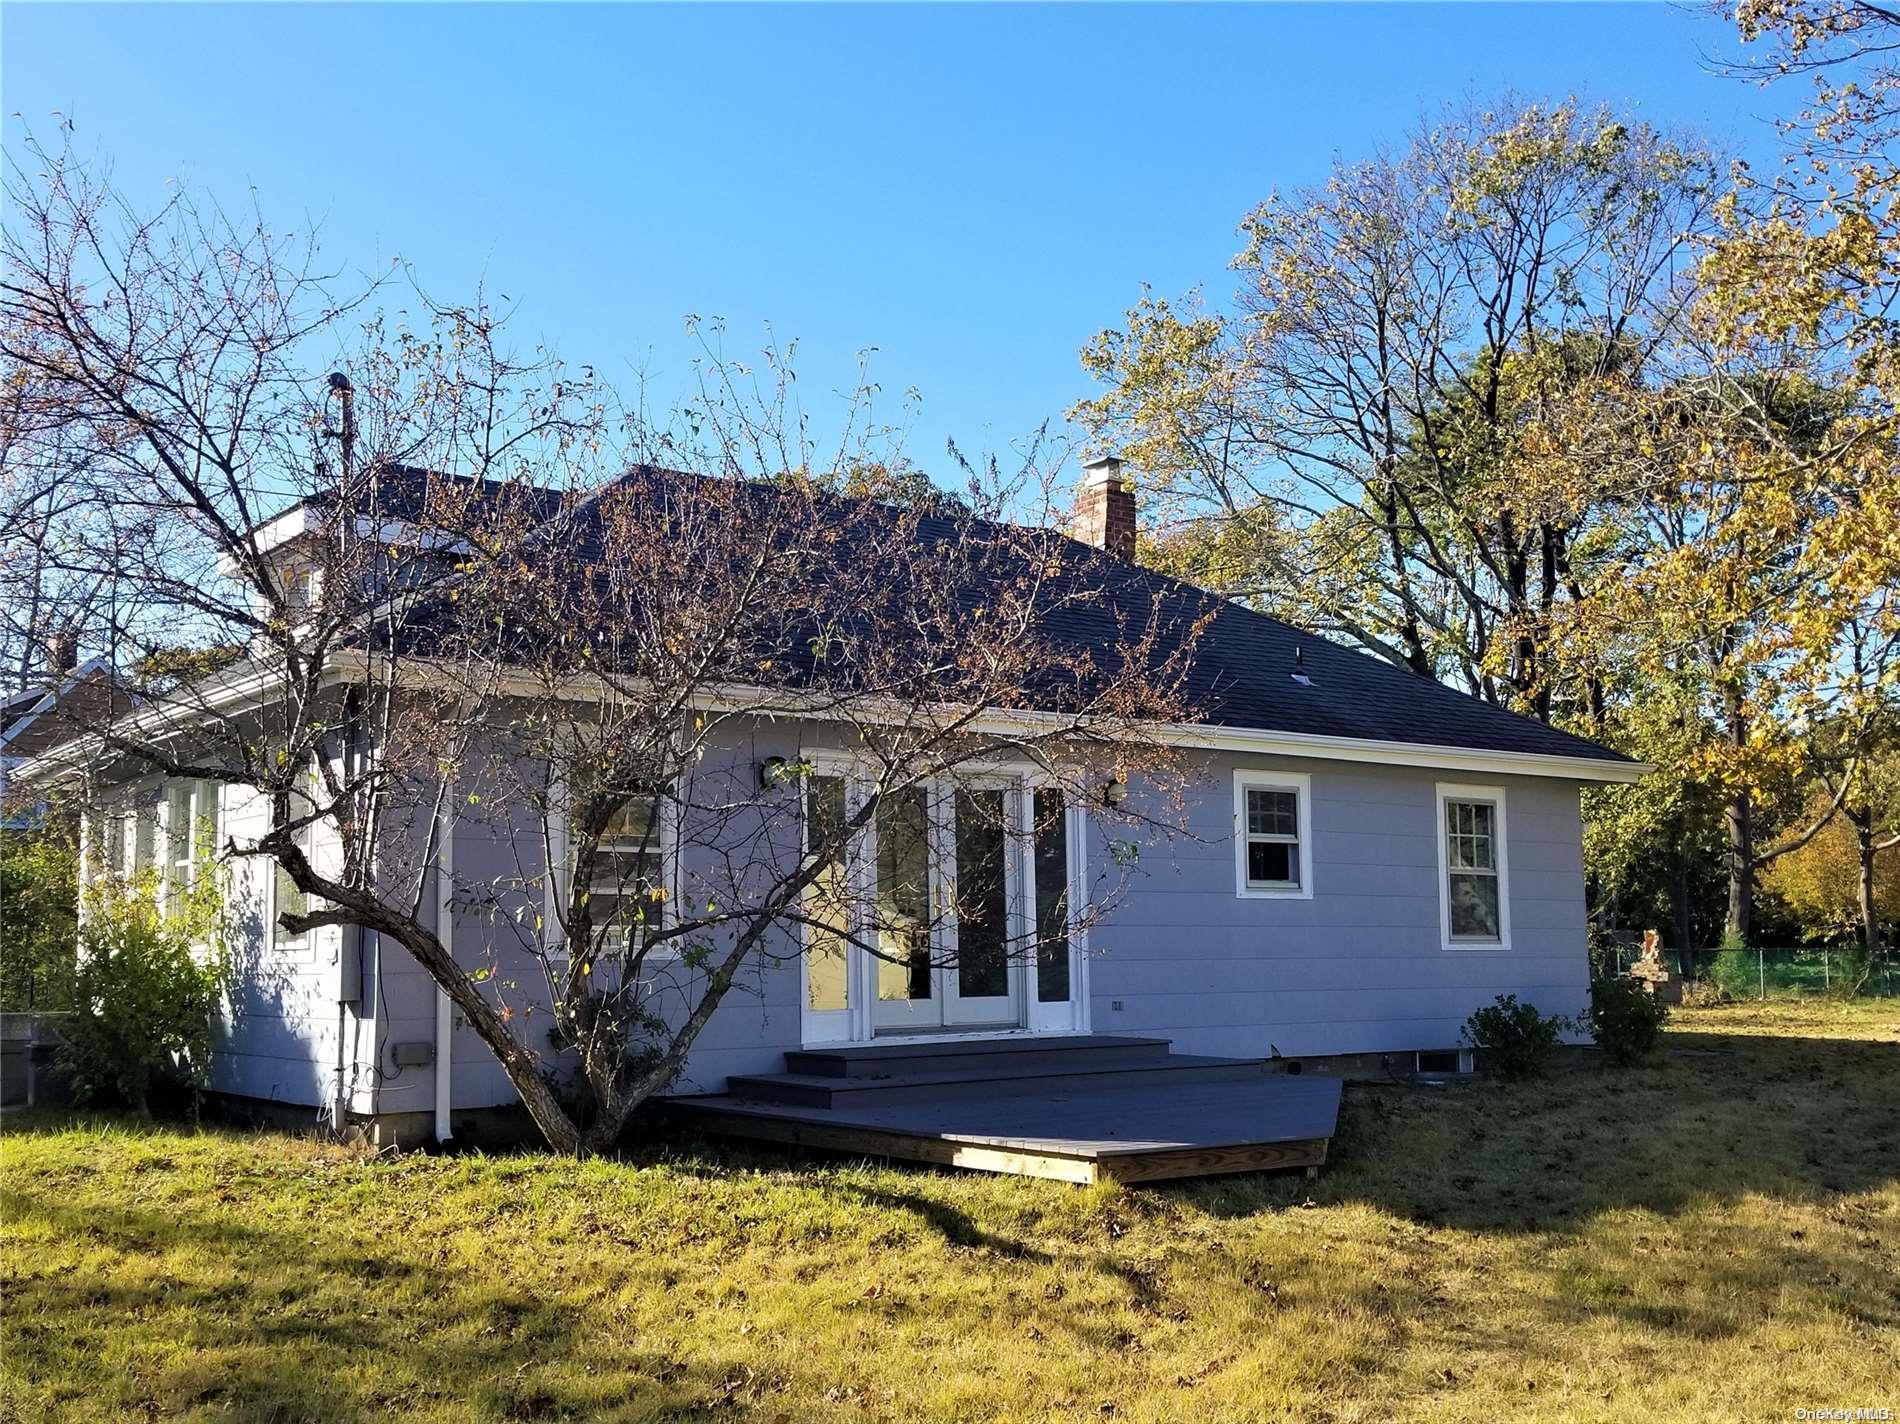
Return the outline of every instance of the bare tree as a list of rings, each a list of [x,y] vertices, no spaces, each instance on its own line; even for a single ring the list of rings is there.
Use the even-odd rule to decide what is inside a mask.
[[[548,1142],[567,1152],[605,1149],[644,1100],[674,1081],[706,1022],[751,968],[857,945],[901,975],[942,955],[944,921],[982,927],[984,965],[1032,962],[1088,913],[1081,905],[1012,929],[988,908],[995,857],[1031,853],[1045,797],[1092,803],[1102,817],[1166,818],[1178,765],[1151,729],[1189,716],[1187,685],[1205,600],[1038,528],[1046,471],[976,467],[957,501],[850,498],[851,471],[903,468],[848,400],[837,445],[819,452],[784,366],[708,360],[700,394],[663,426],[629,416],[589,372],[504,350],[499,319],[481,303],[390,312],[382,281],[340,282],[317,267],[314,245],[177,195],[155,216],[141,215],[66,154],[37,154],[43,175],[10,169],[0,354],[30,405],[26,441],[71,449],[99,527],[62,558],[112,591],[93,609],[87,637],[136,674],[137,709],[97,726],[70,758],[98,786],[142,771],[212,781],[257,812],[221,851],[281,868],[276,921],[289,934],[349,925],[402,948],[431,975],[500,1062]],[[884,844],[959,858],[953,876],[866,875],[858,848],[873,827]],[[1142,777],[1156,793],[1116,813],[1099,796],[1107,777]],[[1030,768],[1046,796],[999,797],[994,777],[999,764]],[[978,832],[967,845],[934,829],[945,807]],[[456,922],[481,926],[481,964],[448,934]],[[851,758],[850,777],[827,773],[816,751]],[[773,731],[790,755],[753,756]]]

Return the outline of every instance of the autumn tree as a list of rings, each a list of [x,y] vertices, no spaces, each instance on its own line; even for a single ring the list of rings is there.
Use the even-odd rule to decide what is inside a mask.
[[[1697,416],[1675,427],[1686,437],[1665,443],[1659,481],[1680,513],[1681,537],[1643,559],[1638,572],[1653,649],[1697,639],[1706,653],[1724,736],[1710,748],[1701,769],[1728,797],[1729,934],[1749,936],[1755,875],[1768,860],[1797,849],[1842,805],[1894,708],[1900,633],[1900,423],[1900,334],[1890,313],[1900,277],[1900,225],[1894,221],[1896,77],[1889,46],[1900,29],[1890,11],[1849,0],[1740,6],[1737,15],[1753,74],[1775,83],[1803,73],[1815,81],[1814,97],[1786,123],[1790,161],[1766,176],[1739,167],[1699,270],[1693,321],[1710,367]],[[1763,846],[1754,819],[1762,786],[1799,764],[1817,772],[1833,787],[1791,831]]]
[[[1244,219],[1232,310],[1145,296],[1121,325],[1089,342],[1082,362],[1106,389],[1073,414],[1122,446],[1144,477],[1158,556],[1172,567],[1429,676],[1441,676],[1483,697],[1551,719],[1563,699],[1591,700],[1552,676],[1545,641],[1557,605],[1592,596],[1591,538],[1626,491],[1590,471],[1562,473],[1529,459],[1570,405],[1668,374],[1697,236],[1715,230],[1720,165],[1701,143],[1574,103],[1548,105],[1510,100],[1428,119],[1398,151],[1337,167],[1323,187],[1268,199]]]
[[[73,451],[99,525],[60,545],[63,570],[111,590],[85,611],[88,645],[143,673],[136,707],[100,722],[43,769],[83,779],[101,813],[125,779],[154,772],[224,787],[226,861],[274,867],[276,927],[293,936],[350,928],[421,965],[504,1068],[547,1141],[562,1151],[603,1151],[647,1098],[670,1084],[720,1003],[811,941],[833,957],[856,945],[904,974],[941,949],[946,918],[985,923],[973,868],[950,897],[871,894],[855,866],[860,831],[912,828],[921,854],[949,854],[927,826],[936,794],[1007,843],[1033,834],[992,790],[997,764],[1030,765],[1047,796],[1109,820],[1166,817],[1173,762],[1147,729],[1190,715],[1182,689],[1205,599],[1150,580],[1021,518],[1048,472],[978,463],[955,500],[926,498],[900,452],[867,440],[850,401],[821,449],[784,365],[707,359],[697,395],[664,424],[624,415],[603,383],[539,350],[515,357],[486,305],[432,303],[412,284],[328,279],[311,242],[176,193],[155,213],[142,213],[65,152],[34,153],[36,172],[10,169],[0,292],[0,346],[22,446]],[[991,925],[984,971],[1035,958],[1113,894],[1107,886],[1022,933]],[[1162,794],[1118,812],[1102,803],[1103,782],[1140,773]],[[849,784],[821,775],[804,752],[815,745],[849,753],[863,772]],[[785,756],[752,749],[790,735]]]

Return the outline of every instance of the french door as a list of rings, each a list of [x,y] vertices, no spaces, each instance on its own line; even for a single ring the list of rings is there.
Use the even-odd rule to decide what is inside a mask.
[[[886,1033],[966,1027],[1007,1028],[1025,1026],[1023,946],[1026,942],[1020,834],[1022,787],[1001,780],[994,784],[910,788],[880,808],[877,831],[875,1031]]]
[[[1081,948],[1075,936],[1072,886],[1080,883],[1079,815],[1066,807],[1059,791],[1034,786],[1021,776],[1002,776],[914,786],[883,799],[870,827],[816,891],[830,911],[807,912],[840,927],[838,933],[808,923],[805,934],[803,1037],[806,1042],[862,1041],[873,1036],[1004,1030],[1072,1031],[1086,1026]],[[807,828],[861,807],[864,790],[842,767],[836,776],[821,768],[810,780],[806,801]]]

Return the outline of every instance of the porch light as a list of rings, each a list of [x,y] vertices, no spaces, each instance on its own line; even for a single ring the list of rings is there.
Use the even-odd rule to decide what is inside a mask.
[[[1124,803],[1128,794],[1127,784],[1117,775],[1111,778],[1106,784],[1103,790],[1103,799],[1105,804],[1114,808]]]
[[[787,764],[785,757],[775,755],[766,758],[760,762],[758,771],[759,787],[762,791],[769,791],[781,784]]]

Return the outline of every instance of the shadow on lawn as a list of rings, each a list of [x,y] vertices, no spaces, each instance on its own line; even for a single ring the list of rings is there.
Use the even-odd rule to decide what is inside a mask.
[[[1627,1070],[1604,1066],[1527,1084],[1480,1080],[1446,1086],[1355,1086],[1349,1090],[1327,1166],[1315,1183],[1263,1178],[1215,1180],[1160,1189],[1201,1210],[1235,1217],[1311,1199],[1316,1203],[1365,1202],[1418,1224],[1484,1232],[1572,1230],[1607,1210],[1643,1209],[1669,1216],[1696,1202],[1736,1200],[1749,1193],[1809,1200],[1868,1192],[1900,1177],[1900,1094],[1900,1043],[1672,1031],[1651,1062]]]
[[[488,1418],[572,1417],[575,1402],[537,1384],[534,1367],[573,1353],[587,1334],[578,1312],[566,1302],[418,1261],[420,1241],[406,1237],[346,1251],[325,1247],[293,1218],[280,1229],[260,1229],[196,1212],[70,1206],[42,1194],[10,1188],[0,1192],[7,1222],[43,1223],[90,1258],[85,1265],[19,1270],[7,1284],[8,1352],[16,1379],[85,1380],[90,1407],[164,1413],[205,1410],[233,1419],[277,1420],[382,1417],[391,1410],[447,1401]],[[704,1372],[648,1351],[628,1350],[620,1362],[624,1379],[637,1379],[654,1414],[688,1413],[719,1397],[723,1386]],[[333,1372],[346,1361],[373,1370],[361,1389],[342,1389]]]

